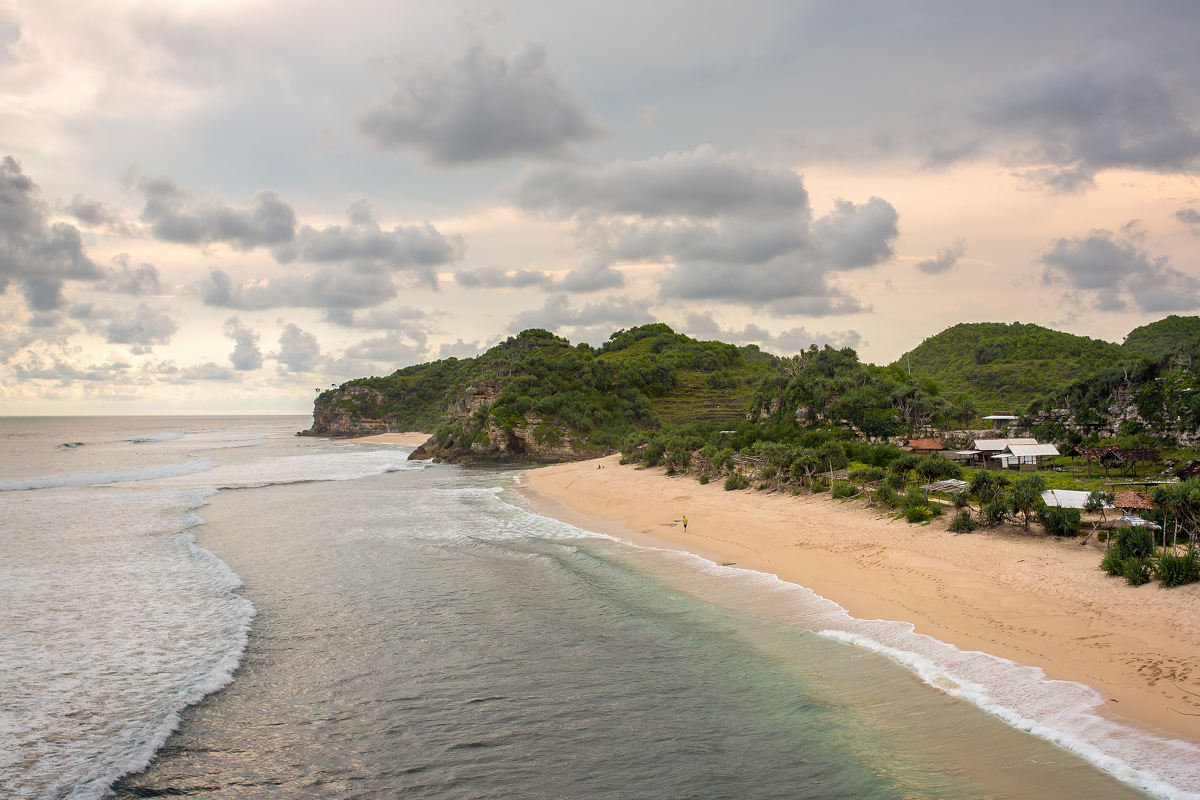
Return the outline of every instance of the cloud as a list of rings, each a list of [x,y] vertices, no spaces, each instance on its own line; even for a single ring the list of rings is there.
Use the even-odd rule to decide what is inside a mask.
[[[464,287],[493,289],[500,288],[524,288],[549,285],[552,281],[552,276],[545,272],[525,269],[507,270],[496,268],[481,268],[473,270],[460,270],[454,274],[455,282]]]
[[[961,239],[949,248],[939,249],[935,257],[921,261],[917,265],[918,270],[931,274],[941,274],[953,268],[965,252],[965,243]]]
[[[293,323],[285,323],[279,338],[279,351],[268,355],[279,363],[278,371],[281,376],[292,373],[308,373],[316,370],[320,362],[320,346],[314,335],[301,329]]]
[[[341,374],[348,374],[362,369],[364,365],[381,365],[386,373],[402,367],[425,361],[429,352],[424,335],[412,336],[406,331],[390,331],[384,335],[364,340],[347,347],[340,358],[330,366],[331,371]]]
[[[0,163],[0,285],[6,286],[9,281],[15,281],[21,288],[30,309],[36,311],[48,311],[60,308],[66,303],[63,293],[64,280],[94,281],[103,277],[103,272],[85,253],[81,236],[77,228],[65,223],[48,223],[46,209],[37,186],[23,171],[15,159],[8,155]]]
[[[359,223],[349,226],[332,225],[319,229],[303,225],[294,241],[273,250],[274,257],[283,264],[298,260],[317,264],[350,263],[397,271],[412,271],[433,287],[437,282],[435,267],[461,258],[464,248],[463,237],[443,234],[430,224],[398,226],[389,231],[381,229],[378,224],[358,216]]]
[[[1175,217],[1186,225],[1189,226],[1194,234],[1200,235],[1200,211],[1194,208],[1183,208],[1175,212]]]
[[[180,189],[175,182],[165,177],[143,178],[138,185],[146,200],[141,216],[154,238],[165,241],[202,246],[216,243],[225,244],[237,250],[246,251],[259,247],[268,247],[290,242],[295,238],[297,221],[293,209],[273,191],[260,191],[249,208],[237,208],[220,201],[199,199]]]
[[[1093,293],[1097,309],[1116,310],[1125,307],[1127,295],[1142,310],[1148,312],[1187,311],[1200,307],[1200,281],[1172,267],[1168,258],[1152,256],[1132,239],[1118,237],[1108,230],[1098,229],[1080,238],[1060,238],[1041,258],[1045,268],[1044,277],[1047,282],[1062,281],[1072,288]]]
[[[164,311],[152,308],[144,303],[140,303],[132,313],[122,313],[108,312],[113,315],[106,328],[106,342],[114,344],[126,344],[146,346],[158,344],[167,344],[178,329],[178,323]]]
[[[231,317],[224,322],[223,330],[224,336],[235,342],[235,347],[229,358],[234,370],[241,371],[248,371],[260,369],[263,364],[263,355],[257,344],[261,337],[259,333],[243,326],[237,317]]]
[[[436,164],[451,165],[521,156],[526,157],[557,158],[566,155],[568,144],[595,138],[603,131],[584,104],[569,94],[549,69],[543,44],[526,42],[508,59],[489,53],[480,43],[471,46],[460,60],[432,68],[400,70],[394,77],[396,87],[391,97],[369,109],[359,120],[359,131],[380,148],[415,148]]]
[[[460,338],[452,343],[444,343],[439,346],[438,355],[438,359],[445,359],[453,357],[462,359],[475,357],[485,350],[485,346],[476,340],[469,342],[465,342]]]
[[[1081,62],[1054,66],[1031,72],[1006,84],[987,97],[978,118],[993,129],[1016,136],[1033,148],[1028,157],[1050,165],[1050,169],[1031,171],[1026,177],[1040,178],[1061,191],[1087,187],[1096,170],[1117,167],[1163,171],[1189,171],[1195,169],[1200,158],[1200,132],[1184,116],[1171,91],[1154,75],[1125,58],[1094,58]]]
[[[419,330],[418,321],[427,319],[429,315],[420,309],[409,307],[399,307],[391,309],[376,309],[363,313],[342,309],[329,309],[325,315],[326,321],[345,327],[378,330]]]
[[[659,287],[662,302],[703,298],[768,307],[773,313],[789,313],[795,302],[818,313],[842,313],[863,309],[830,281],[837,272],[876,265],[892,258],[892,244],[898,235],[898,213],[888,202],[875,196],[860,204],[838,199],[832,212],[814,221],[802,179],[792,168],[761,166],[748,154],[722,155],[708,144],[691,151],[634,162],[620,161],[597,167],[570,165],[525,170],[509,192],[513,201],[524,211],[575,220],[578,247],[587,254],[582,263],[553,285],[568,292],[588,292],[619,287],[625,280],[618,266],[625,264],[660,264]]]
[[[162,293],[163,289],[157,268],[152,264],[143,262],[133,266],[129,254],[122,253],[110,259],[114,267],[108,271],[100,287],[112,292],[137,296],[142,295],[157,295]]]
[[[372,307],[386,302],[396,297],[398,290],[395,276],[381,271],[345,269],[327,269],[300,276],[288,276],[266,280],[237,283],[224,270],[214,269],[199,285],[196,290],[206,305],[241,310],[259,310],[284,307],[300,307],[341,310]]]
[[[186,383],[197,381],[210,381],[237,382],[242,380],[241,375],[228,367],[210,361],[201,364],[181,369],[176,375],[175,382]]]
[[[686,314],[683,330],[694,338],[711,339],[742,345],[755,344],[768,351],[786,355],[805,351],[812,345],[829,345],[836,348],[850,347],[856,348],[862,343],[862,336],[856,331],[851,330],[828,333],[812,333],[803,327],[795,327],[773,334],[753,323],[748,323],[741,329],[723,328],[709,312]]]
[[[591,326],[605,325],[610,328],[631,326],[651,321],[650,302],[628,298],[615,298],[581,306],[572,306],[566,294],[560,293],[548,297],[541,308],[528,310],[513,317],[508,326],[509,331],[514,333],[531,328],[540,328],[552,331],[581,328]]]
[[[769,169],[758,166],[750,155],[742,153],[721,155],[710,145],[702,145],[691,152],[675,152],[641,161],[616,161],[598,169],[575,165],[534,168],[522,171],[510,193],[515,204],[524,210],[568,218],[579,213],[629,215],[647,217],[680,216],[708,218],[723,214],[802,214],[808,210],[808,197],[800,176],[790,169]]]

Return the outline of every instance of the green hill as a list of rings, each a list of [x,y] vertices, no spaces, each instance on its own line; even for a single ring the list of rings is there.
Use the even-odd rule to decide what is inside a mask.
[[[1066,385],[1081,376],[1134,359],[1127,350],[1116,344],[1053,330],[1034,324],[1010,323],[959,323],[928,339],[893,364],[911,370],[913,377],[935,380],[944,397],[958,398],[964,394],[982,415],[998,411],[1023,412],[1035,398]]]
[[[1127,335],[1122,346],[1132,353],[1153,357],[1159,357],[1185,349],[1200,341],[1200,317],[1170,315],[1164,319],[1136,328]]]

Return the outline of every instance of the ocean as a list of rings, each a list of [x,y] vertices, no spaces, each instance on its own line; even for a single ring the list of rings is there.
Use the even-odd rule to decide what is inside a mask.
[[[519,490],[522,470],[409,462],[407,446],[293,436],[310,422],[304,417],[0,418],[0,797],[16,799],[117,797],[262,798],[1053,798],[1200,797],[1200,749],[1121,728],[1091,713],[1096,697],[1087,687],[1042,679],[1035,670],[917,636],[904,624],[857,620],[801,587],[685,554],[638,546],[537,515]]]

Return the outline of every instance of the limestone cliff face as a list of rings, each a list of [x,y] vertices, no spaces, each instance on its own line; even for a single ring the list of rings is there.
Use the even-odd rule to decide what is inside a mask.
[[[1176,419],[1170,424],[1144,418],[1139,410],[1134,394],[1128,386],[1122,386],[1110,398],[1107,406],[1094,409],[1093,417],[1099,419],[1088,424],[1081,424],[1076,418],[1082,414],[1080,409],[1062,408],[1049,409],[1036,415],[1035,422],[1054,422],[1062,424],[1067,430],[1074,430],[1086,435],[1096,435],[1101,439],[1109,439],[1118,436],[1124,423],[1134,423],[1143,428],[1156,431],[1160,435],[1173,439],[1181,447],[1189,447],[1200,444],[1200,430],[1187,427],[1182,420]]]
[[[480,420],[502,392],[505,382],[499,378],[479,382],[466,387],[459,399],[448,408],[444,421],[453,432],[440,437],[433,436],[410,455],[413,459],[431,458],[435,460],[460,463],[483,462],[519,462],[556,463],[596,457],[605,453],[585,446],[581,441],[573,441],[573,433],[561,424],[543,419],[533,411],[504,426],[490,416]]]
[[[315,401],[312,427],[301,435],[340,437],[363,436],[407,430],[381,412],[387,399],[381,393],[366,387],[355,386],[323,394]]]

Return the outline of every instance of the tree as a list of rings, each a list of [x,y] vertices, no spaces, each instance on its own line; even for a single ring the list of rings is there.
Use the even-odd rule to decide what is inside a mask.
[[[1028,531],[1031,518],[1040,505],[1044,505],[1040,494],[1045,490],[1045,479],[1039,475],[1019,477],[1014,483],[1010,492],[1011,505],[1014,512],[1021,515],[1024,529]]]
[[[1010,483],[1008,477],[1002,474],[981,469],[972,479],[969,488],[969,493],[976,497],[979,503],[979,512],[982,520],[984,517],[984,510],[986,506],[998,500],[1004,489]]]

